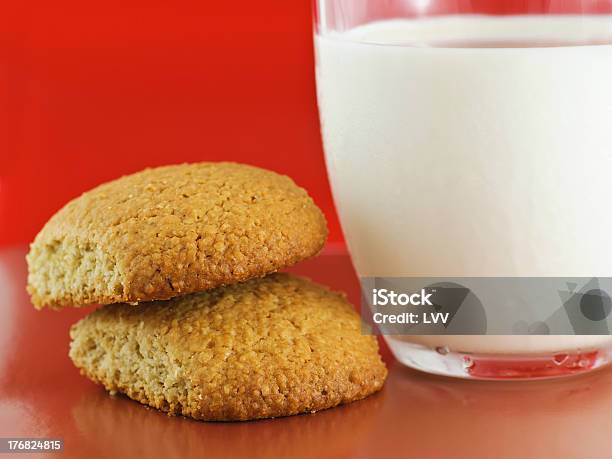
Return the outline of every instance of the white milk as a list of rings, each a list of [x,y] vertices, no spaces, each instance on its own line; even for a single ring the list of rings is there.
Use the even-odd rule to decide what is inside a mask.
[[[607,18],[566,16],[540,18],[467,16],[437,19],[384,21],[316,38],[318,95],[327,163],[336,202],[353,261],[360,276],[612,276],[612,86],[612,45],[592,45],[612,40],[612,20]],[[471,352],[530,353],[592,348],[612,342],[609,336],[495,337],[451,337],[415,336],[407,339],[433,347],[448,345],[452,350]]]

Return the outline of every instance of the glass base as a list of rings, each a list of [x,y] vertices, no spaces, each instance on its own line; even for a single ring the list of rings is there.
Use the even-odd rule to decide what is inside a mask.
[[[612,361],[612,353],[610,349],[592,349],[587,351],[563,352],[552,354],[534,354],[526,355],[492,354],[452,352],[445,348],[432,349],[416,344],[398,340],[394,340],[391,336],[385,336],[386,340],[394,355],[402,364],[415,369],[429,373],[452,377],[481,380],[527,380],[557,378],[586,373],[606,365]]]

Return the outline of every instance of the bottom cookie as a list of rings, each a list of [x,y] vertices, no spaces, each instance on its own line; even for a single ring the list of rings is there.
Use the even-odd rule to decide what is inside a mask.
[[[105,306],[93,312],[71,328],[70,357],[83,374],[111,391],[121,392],[136,400],[169,413],[183,415],[202,420],[244,420],[284,416],[320,410],[361,399],[381,389],[388,372],[379,355],[375,337],[362,334],[360,318],[344,297],[308,280],[286,274],[274,274],[267,277],[169,300],[145,303],[135,306],[120,304]]]

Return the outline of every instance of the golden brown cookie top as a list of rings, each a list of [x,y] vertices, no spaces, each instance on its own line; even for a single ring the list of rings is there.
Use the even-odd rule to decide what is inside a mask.
[[[260,168],[235,163],[200,163],[159,167],[123,177],[97,187],[70,202],[52,217],[37,236],[27,257],[29,267],[28,290],[36,307],[79,306],[98,303],[135,302],[169,298],[267,274],[314,255],[323,247],[327,233],[325,218],[308,195],[289,178]]]
[[[71,359],[91,378],[102,383],[110,390],[121,391],[138,400],[169,412],[204,419],[247,419],[278,416],[318,410],[365,397],[381,388],[386,376],[386,369],[380,358],[375,337],[362,333],[360,318],[343,296],[305,279],[284,274],[274,274],[265,278],[173,299],[132,306],[117,304],[98,309],[72,328]]]

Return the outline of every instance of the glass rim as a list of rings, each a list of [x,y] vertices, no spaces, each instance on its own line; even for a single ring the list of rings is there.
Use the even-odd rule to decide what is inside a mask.
[[[553,50],[558,49],[612,46],[612,13],[534,13],[510,14],[458,13],[412,16],[406,15],[370,20],[342,30],[335,30],[321,23],[316,12],[317,0],[313,0],[313,34],[334,41],[384,47],[396,47],[433,50],[437,49],[456,50],[517,50],[542,49]],[[562,36],[556,43],[539,28],[535,33],[515,32],[515,36],[504,38],[483,36],[470,30],[463,29],[458,37],[450,37],[442,42],[429,39],[411,39],[404,42],[383,41],[363,38],[357,33],[374,24],[396,21],[400,21],[420,26],[430,25],[437,26],[459,18],[469,20],[490,20],[503,24],[505,19],[509,22],[514,19],[541,21],[545,20],[551,24],[570,18],[577,21],[577,28],[573,31],[574,35]],[[581,18],[586,22],[599,21],[597,33],[582,27]],[[492,43],[486,44],[488,37]]]

